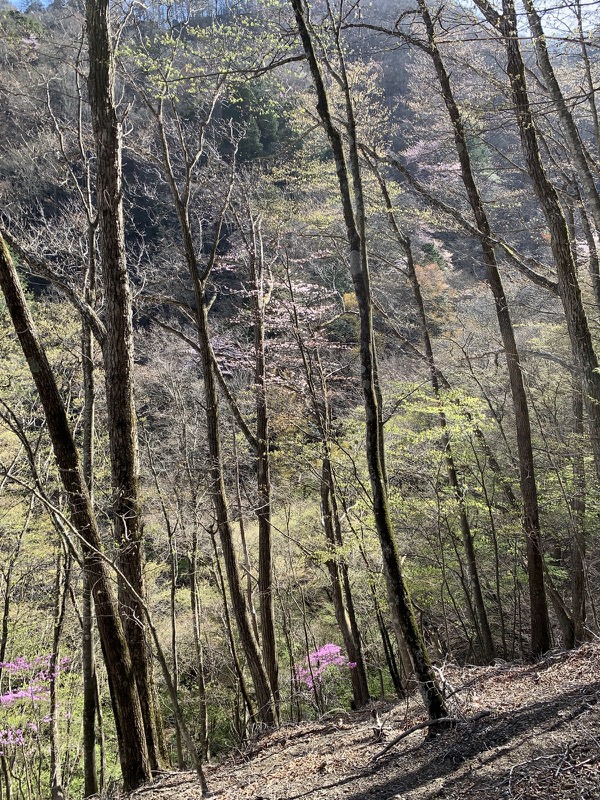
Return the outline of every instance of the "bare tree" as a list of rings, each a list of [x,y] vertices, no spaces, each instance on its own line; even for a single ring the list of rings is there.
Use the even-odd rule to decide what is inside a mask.
[[[401,568],[401,563],[390,515],[385,465],[381,400],[373,331],[372,304],[365,224],[365,212],[354,110],[339,39],[340,27],[335,25],[336,51],[339,70],[337,74],[344,97],[344,124],[349,150],[349,166],[346,159],[342,137],[335,122],[307,19],[307,8],[301,0],[291,0],[296,22],[317,96],[317,111],[333,152],[349,251],[350,271],[360,315],[360,356],[366,432],[366,453],[372,493],[372,511],[382,550],[389,602],[396,634],[400,642],[404,641],[409,651],[416,676],[430,719],[447,717],[446,707],[415,619],[408,591]]]
[[[115,720],[124,785],[130,790],[152,779],[148,757],[141,708],[129,652],[111,586],[111,581],[106,564],[101,556],[101,542],[85,480],[69,424],[64,404],[30,313],[9,252],[4,240],[0,238],[0,283],[11,319],[27,361],[44,409],[56,461],[71,513],[72,522],[82,539],[84,554],[84,568],[88,574],[93,593],[100,636],[107,670]]]

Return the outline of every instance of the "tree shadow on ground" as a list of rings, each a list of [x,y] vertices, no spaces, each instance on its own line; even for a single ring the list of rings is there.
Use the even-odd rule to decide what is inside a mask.
[[[474,775],[483,766],[487,767],[519,747],[523,742],[512,742],[529,730],[542,727],[542,736],[566,727],[573,720],[596,704],[600,690],[600,681],[561,694],[547,701],[542,701],[470,723],[461,723],[453,732],[428,740],[400,753],[393,751],[371,768],[364,769],[342,779],[306,792],[288,796],[286,800],[299,800],[321,792],[326,796],[327,791],[354,783],[361,785],[354,793],[346,787],[344,793],[348,800],[390,800],[396,795],[403,795],[441,778],[448,778],[467,762],[478,761],[472,767]],[[499,766],[493,782],[498,786],[507,780],[503,766]],[[435,795],[452,797],[452,779],[444,782],[443,793]],[[545,745],[541,739],[540,750]]]

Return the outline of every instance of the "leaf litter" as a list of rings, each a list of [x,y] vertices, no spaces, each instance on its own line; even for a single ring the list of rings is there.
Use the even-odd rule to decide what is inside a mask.
[[[415,729],[384,753],[384,748],[403,733],[426,720],[418,696],[394,703],[375,701],[368,710],[353,712],[331,712],[317,721],[284,726],[254,740],[219,763],[205,766],[211,794],[223,800],[430,800],[441,797],[450,800],[548,800],[600,800],[600,643],[589,643],[570,653],[553,652],[533,664],[510,664],[502,661],[487,667],[459,667],[448,664],[440,671],[448,698],[449,712],[458,722],[440,735],[428,735],[429,729]],[[163,773],[153,784],[132,794],[129,800],[200,800],[201,792],[194,772]],[[373,717],[378,716],[384,739],[378,742]]]

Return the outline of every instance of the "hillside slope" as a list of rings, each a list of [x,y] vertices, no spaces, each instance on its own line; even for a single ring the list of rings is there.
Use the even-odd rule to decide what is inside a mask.
[[[338,800],[426,800],[444,798],[476,800],[554,798],[558,800],[600,798],[600,644],[589,644],[570,654],[553,653],[537,664],[463,668],[447,667],[444,671],[452,712],[459,720],[455,728],[437,737],[426,739],[426,730],[413,731],[385,753],[381,752],[401,733],[424,720],[416,698],[407,703],[375,704],[385,729],[385,742],[375,742],[370,713],[332,714],[319,721],[281,729],[253,743],[245,752],[206,770],[211,793],[225,800]],[[138,800],[196,800],[201,797],[196,778],[190,773],[164,775],[155,784],[132,795]]]

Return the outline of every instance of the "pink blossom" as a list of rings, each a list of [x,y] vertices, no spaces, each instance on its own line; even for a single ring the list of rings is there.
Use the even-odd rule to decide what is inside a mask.
[[[330,667],[336,667],[339,669],[346,667],[353,668],[356,666],[356,662],[348,662],[347,658],[342,654],[339,646],[329,642],[310,654],[305,660],[306,666],[299,665],[296,669],[296,675],[299,682],[304,684],[309,688],[313,688],[315,683],[320,683],[324,672]]]

